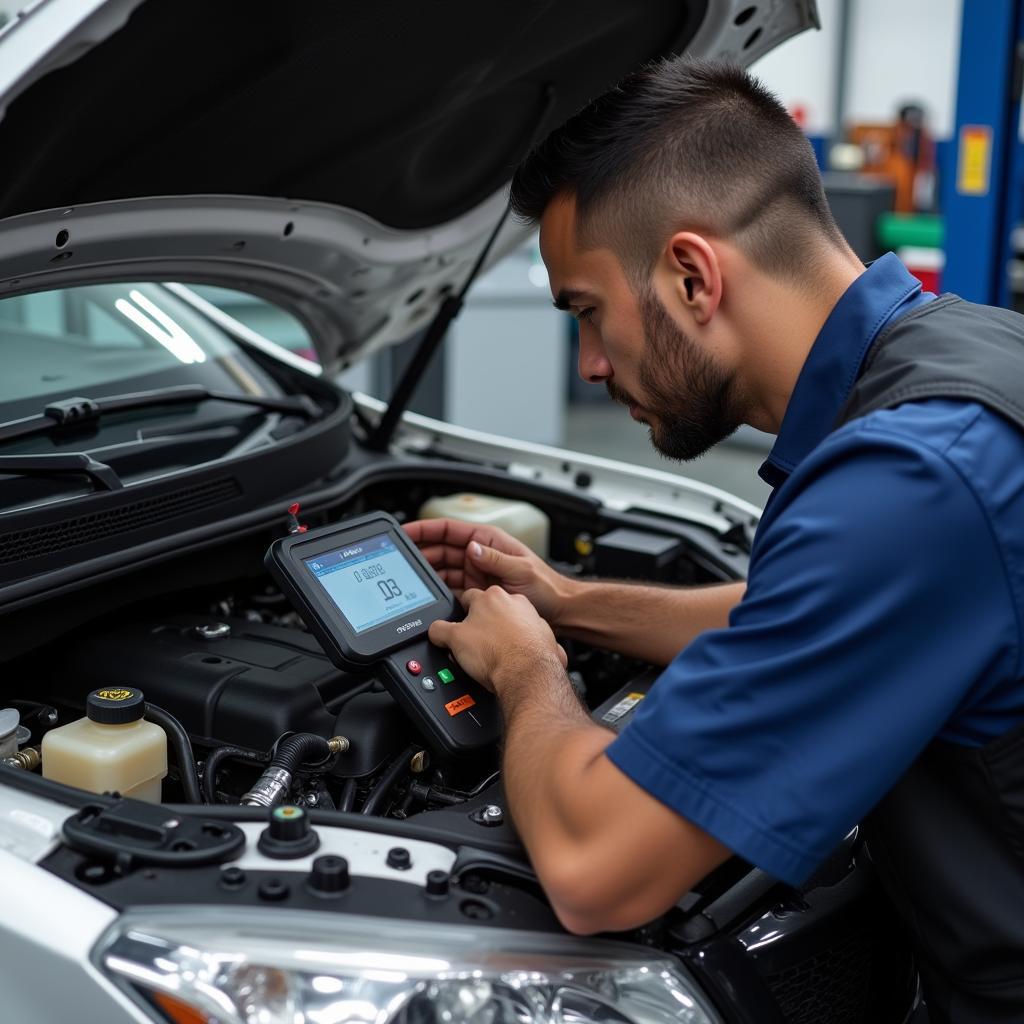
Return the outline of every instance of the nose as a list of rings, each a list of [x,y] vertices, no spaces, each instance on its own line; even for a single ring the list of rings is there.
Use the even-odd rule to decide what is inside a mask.
[[[587,329],[586,325],[581,325],[579,345],[578,374],[585,382],[598,384],[604,382],[612,377],[612,367],[593,329]]]

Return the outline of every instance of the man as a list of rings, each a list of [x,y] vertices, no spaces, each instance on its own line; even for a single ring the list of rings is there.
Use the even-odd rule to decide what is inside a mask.
[[[1013,314],[926,294],[891,254],[864,268],[830,216],[810,147],[779,103],[742,71],[680,59],[637,72],[552,134],[517,170],[510,197],[517,214],[538,224],[555,303],[580,321],[580,372],[649,425],[652,443],[669,458],[692,459],[745,422],[779,436],[760,474],[775,488],[754,541],[748,583],[683,590],[566,579],[501,532],[438,520],[407,527],[469,609],[465,622],[434,624],[430,636],[499,697],[505,718],[505,783],[512,815],[553,906],[568,930],[583,933],[635,927],[665,910],[733,851],[792,885],[802,883],[855,823],[865,820],[871,853],[914,934],[933,1021],[1024,1020],[1024,689],[1021,678],[1024,565],[1024,322]],[[669,666],[619,738],[593,723],[570,689],[556,635],[576,638]]]

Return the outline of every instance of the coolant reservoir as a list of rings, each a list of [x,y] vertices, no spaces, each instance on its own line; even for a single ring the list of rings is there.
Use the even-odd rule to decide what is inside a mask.
[[[473,493],[460,493],[431,499],[419,509],[419,518],[450,518],[476,524],[500,527],[542,557],[547,557],[549,540],[550,520],[540,509],[528,503]]]
[[[116,791],[125,796],[156,803],[161,800],[161,780],[167,775],[167,738],[163,729],[143,718],[145,706],[142,691],[129,686],[95,690],[89,695],[86,705],[87,717],[54,729],[44,736],[42,744],[42,773],[45,778],[97,793]]]

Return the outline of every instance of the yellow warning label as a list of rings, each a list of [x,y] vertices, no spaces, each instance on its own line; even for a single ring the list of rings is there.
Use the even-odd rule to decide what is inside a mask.
[[[957,187],[960,194],[982,196],[988,194],[990,177],[992,140],[992,131],[990,127],[982,125],[966,125],[961,128],[959,149]]]
[[[135,691],[128,689],[105,689],[97,691],[97,696],[102,699],[113,701],[123,701],[131,698],[135,695]]]
[[[467,709],[475,705],[475,701],[473,697],[467,694],[457,698],[454,700],[445,704],[445,708],[448,712],[450,716],[454,716]]]

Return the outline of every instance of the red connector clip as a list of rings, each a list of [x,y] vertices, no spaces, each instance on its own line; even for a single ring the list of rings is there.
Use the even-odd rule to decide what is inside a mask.
[[[301,534],[308,531],[308,527],[298,521],[298,514],[300,510],[300,504],[295,502],[288,507],[288,530],[289,534]]]

